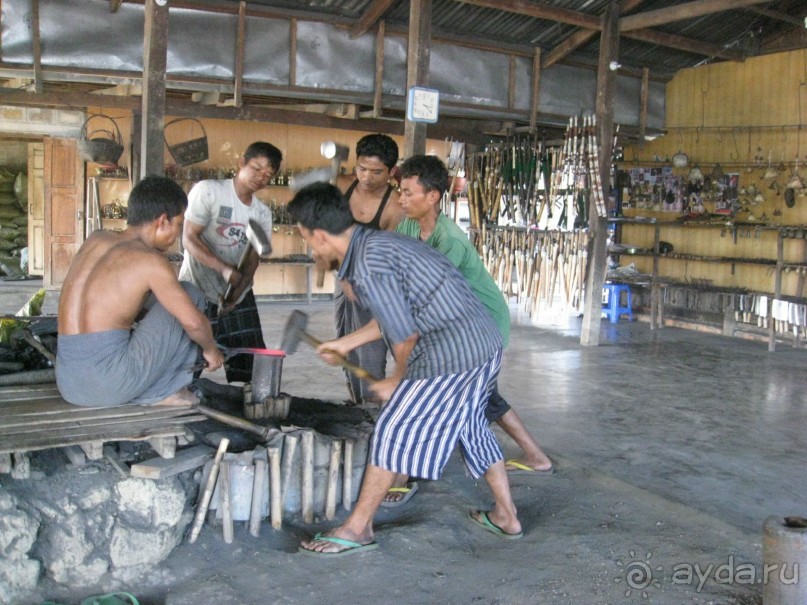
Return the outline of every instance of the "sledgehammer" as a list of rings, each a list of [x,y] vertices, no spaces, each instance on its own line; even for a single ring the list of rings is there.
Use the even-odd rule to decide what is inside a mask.
[[[246,235],[248,242],[242,253],[237,266],[237,271],[242,274],[245,267],[251,250],[255,250],[258,256],[268,256],[272,251],[271,244],[266,233],[259,223],[250,218],[247,228]],[[233,291],[233,286],[230,282],[222,299],[222,306],[228,303]]]
[[[323,343],[314,337],[306,331],[308,320],[308,315],[302,311],[294,310],[287,321],[283,334],[282,344],[280,348],[288,355],[294,354],[301,340],[304,340],[313,347],[317,348]],[[333,351],[328,351],[337,361],[337,363],[358,377],[370,383],[378,382],[376,378],[370,375],[368,371],[350,362],[339,354]]]

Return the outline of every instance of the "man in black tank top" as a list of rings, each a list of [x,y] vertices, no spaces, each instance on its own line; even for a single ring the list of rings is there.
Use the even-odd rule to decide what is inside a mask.
[[[401,218],[401,211],[398,202],[399,194],[396,187],[389,183],[398,159],[398,146],[391,137],[381,134],[371,134],[360,139],[356,146],[356,177],[345,192],[345,199],[349,202],[354,219],[358,223],[372,228],[394,231]],[[334,296],[337,337],[341,337],[365,325],[372,317],[368,310],[352,302],[348,292],[344,291],[337,281]],[[384,378],[386,370],[387,348],[382,339],[358,348],[350,354],[349,359],[377,378]],[[368,385],[346,371],[346,379],[351,400],[354,404],[379,403],[368,389]]]

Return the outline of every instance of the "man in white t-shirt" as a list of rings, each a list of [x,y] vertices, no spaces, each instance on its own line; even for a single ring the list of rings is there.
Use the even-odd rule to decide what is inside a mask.
[[[201,181],[192,188],[189,194],[182,241],[185,253],[179,276],[180,280],[188,281],[200,288],[207,300],[206,314],[211,320],[217,342],[224,347],[265,347],[257,307],[252,290],[253,278],[259,263],[259,256],[252,250],[242,271],[237,268],[242,252],[248,244],[246,230],[250,219],[257,221],[270,238],[272,231],[272,214],[270,209],[255,196],[256,192],[266,186],[279,168],[282,161],[282,151],[267,142],[254,142],[247,148],[239,162],[239,171],[233,179]],[[240,355],[227,360],[225,367],[228,382],[251,382],[252,356]],[[232,285],[232,292],[227,301],[223,301],[228,285]]]

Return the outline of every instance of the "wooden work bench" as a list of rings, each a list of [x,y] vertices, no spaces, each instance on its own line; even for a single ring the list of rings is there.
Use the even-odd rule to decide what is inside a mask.
[[[0,387],[0,473],[11,473],[14,478],[26,478],[30,475],[28,454],[33,451],[63,447],[67,456],[74,462],[82,461],[84,456],[92,460],[102,459],[108,452],[104,452],[104,444],[117,441],[147,441],[162,458],[173,458],[178,444],[185,444],[192,438],[185,424],[205,420],[205,416],[195,413],[194,407],[163,407],[132,405],[93,408],[76,406],[68,403],[61,398],[55,384]]]

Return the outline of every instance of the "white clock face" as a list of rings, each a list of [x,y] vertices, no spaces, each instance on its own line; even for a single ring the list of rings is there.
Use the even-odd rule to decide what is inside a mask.
[[[410,96],[408,106],[409,120],[432,123],[436,122],[438,118],[439,100],[439,92],[434,89],[429,89],[417,87],[410,88]]]

